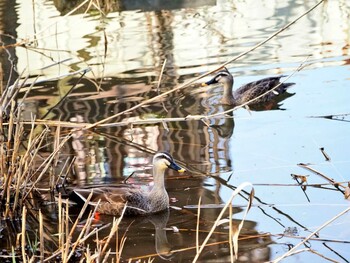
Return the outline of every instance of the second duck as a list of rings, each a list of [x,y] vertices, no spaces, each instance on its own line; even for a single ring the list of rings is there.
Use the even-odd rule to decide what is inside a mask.
[[[287,88],[295,83],[281,83],[280,80],[285,75],[281,75],[274,77],[270,77],[266,78],[256,81],[248,83],[233,91],[233,85],[234,81],[233,77],[228,70],[225,68],[216,74],[214,78],[202,84],[204,86],[217,83],[222,83],[224,90],[223,96],[220,102],[226,105],[238,106],[246,103],[258,97],[260,97],[247,105],[263,103],[271,101],[279,95],[286,92]],[[278,85],[278,87],[274,89]],[[261,95],[265,93],[265,95]]]

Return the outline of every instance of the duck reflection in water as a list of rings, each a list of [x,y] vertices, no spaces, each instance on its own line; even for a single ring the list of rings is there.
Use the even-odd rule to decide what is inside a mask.
[[[173,256],[171,245],[168,242],[166,230],[166,226],[168,222],[169,218],[169,213],[170,215],[169,209],[168,209],[161,212],[154,214],[148,216],[147,219],[154,225],[155,231],[155,250],[159,257],[165,260],[170,260]]]
[[[229,139],[232,135],[234,130],[235,124],[233,114],[233,112],[231,111],[224,116],[223,121],[222,121],[218,124],[214,124],[210,125],[211,128],[216,130],[219,136],[224,139]],[[225,110],[227,109],[225,108],[224,108]]]

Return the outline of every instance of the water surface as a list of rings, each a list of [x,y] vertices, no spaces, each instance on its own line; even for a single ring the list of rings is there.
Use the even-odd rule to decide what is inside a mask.
[[[123,251],[123,260],[149,255],[159,261],[170,259],[176,262],[189,262],[195,254],[196,209],[189,208],[196,205],[201,195],[203,204],[214,204],[219,207],[229,199],[234,188],[243,182],[250,182],[254,185],[256,198],[243,229],[241,236],[271,233],[271,236],[251,238],[240,242],[239,261],[261,262],[275,259],[349,205],[343,194],[321,177],[299,166],[298,163],[305,163],[338,182],[348,182],[350,146],[349,135],[349,71],[350,7],[348,1],[327,1],[281,34],[259,48],[226,67],[235,77],[235,87],[268,76],[293,73],[307,57],[306,66],[288,80],[295,83],[284,100],[268,109],[258,111],[236,110],[232,116],[211,119],[206,122],[192,120],[155,124],[116,127],[112,125],[105,128],[77,133],[62,153],[63,158],[76,158],[76,179],[89,183],[119,181],[134,172],[132,180],[145,185],[150,184],[151,161],[154,151],[169,151],[179,163],[189,170],[181,178],[169,170],[166,185],[174,206],[187,209],[135,220],[128,229],[126,244]],[[104,8],[105,16],[93,9],[85,13],[86,6],[73,14],[64,17],[73,7],[69,1],[18,1],[14,6],[18,19],[12,22],[12,33],[18,41],[25,40],[26,46],[9,49],[16,64],[17,75],[23,73],[31,83],[39,75],[42,81],[29,95],[25,102],[27,114],[33,113],[39,118],[87,123],[93,123],[123,111],[212,69],[260,42],[314,5],[315,1],[166,1],[162,4],[139,1],[119,1]],[[172,118],[193,115],[208,115],[225,110],[219,102],[222,91],[221,86],[209,87],[208,91],[200,87],[199,82],[155,102],[118,117],[110,122],[135,121],[150,118]],[[334,241],[349,241],[349,215],[345,215],[319,233],[323,241],[314,240],[308,243],[310,248],[325,256],[341,262],[350,257],[348,243]],[[210,241],[219,243],[207,248],[200,259],[204,261],[229,262],[228,244],[219,242],[228,239],[224,225]],[[202,230],[209,230],[221,208],[207,208],[201,214]],[[312,252],[304,252],[288,258],[289,262],[326,261]],[[242,208],[248,201],[239,197],[235,202],[234,218],[239,222],[243,215]],[[290,174],[306,175],[309,186],[302,190]],[[91,69],[80,81],[78,74],[64,77],[68,72]],[[75,88],[61,104],[47,113],[76,84]],[[163,231],[163,225],[178,227],[180,232]],[[327,162],[320,150],[321,146],[332,159]],[[166,62],[159,89],[157,85],[164,61]],[[126,229],[133,219],[124,219],[123,225]],[[2,63],[9,68],[9,59],[2,59]],[[102,222],[107,223],[111,218],[107,216],[102,218]],[[3,15],[6,9],[1,5],[0,11]],[[187,246],[194,249],[182,252]],[[48,67],[59,61],[63,63]]]

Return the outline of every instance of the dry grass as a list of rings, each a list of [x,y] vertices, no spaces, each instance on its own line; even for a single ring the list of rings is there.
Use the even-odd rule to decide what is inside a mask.
[[[109,242],[118,231],[122,216],[114,220],[111,229],[110,234],[106,237],[99,238],[97,234],[100,230],[110,226],[109,224],[101,228],[94,228],[92,224],[94,220],[95,211],[91,211],[84,224],[77,229],[78,224],[80,224],[88,205],[89,198],[73,222],[69,210],[70,203],[59,195],[58,202],[51,200],[55,211],[57,211],[57,221],[50,218],[50,214],[45,206],[41,208],[37,201],[42,202],[41,195],[44,191],[54,196],[55,188],[60,176],[69,172],[71,165],[67,159],[63,170],[59,171],[58,166],[61,151],[71,137],[71,132],[62,133],[59,121],[53,131],[45,124],[36,125],[34,116],[31,121],[24,122],[21,115],[22,111],[21,106],[16,103],[18,91],[23,88],[24,82],[17,81],[13,86],[3,90],[0,100],[3,106],[0,113],[0,139],[0,171],[2,176],[0,180],[0,206],[1,218],[13,221],[21,220],[20,232],[11,234],[17,235],[16,241],[11,244],[9,256],[0,256],[4,258],[11,257],[14,261],[19,259],[24,262],[33,262],[39,260],[46,262],[53,260],[63,262],[79,261],[83,257],[88,262],[105,262],[110,256]],[[96,251],[91,251],[85,243],[96,234]],[[116,262],[120,262],[121,252],[116,255]],[[124,244],[123,240],[117,250],[122,251]],[[35,229],[36,235],[32,234],[31,228]],[[51,227],[56,222],[56,230]],[[42,209],[46,210],[44,215]]]

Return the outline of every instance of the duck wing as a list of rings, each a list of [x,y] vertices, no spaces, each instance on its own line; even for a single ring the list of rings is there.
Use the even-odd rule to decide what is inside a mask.
[[[124,208],[126,204],[127,206],[125,213],[129,215],[134,214],[145,214],[149,209],[149,205],[148,198],[147,194],[138,189],[128,187],[121,186],[109,187],[90,188],[74,189],[73,193],[81,199],[82,201],[86,202],[89,196],[92,192],[92,196],[89,202],[90,205],[95,206],[99,204],[96,210],[102,214],[120,215]]]
[[[91,205],[96,205],[98,201],[103,202],[116,202],[125,203],[127,202],[126,195],[130,189],[126,187],[88,187],[90,188],[85,188],[73,189],[73,193],[77,195],[82,201],[86,202],[88,198],[88,197],[92,192],[92,196],[89,203]]]
[[[252,82],[246,84],[234,91],[234,96],[235,100],[239,101],[241,104],[253,99],[271,90],[280,84],[278,88],[277,88],[272,92],[270,92],[263,96],[259,99],[253,102],[254,103],[266,102],[280,94],[286,91],[289,86],[294,85],[294,83],[280,83],[280,79],[286,75],[280,75],[273,77],[269,77]]]

